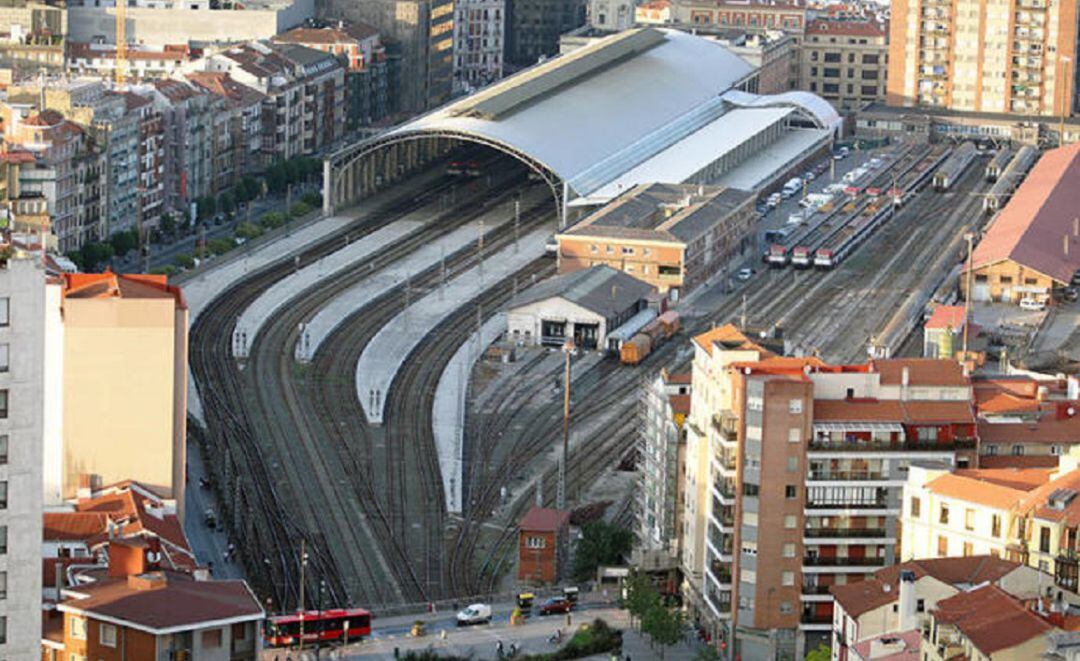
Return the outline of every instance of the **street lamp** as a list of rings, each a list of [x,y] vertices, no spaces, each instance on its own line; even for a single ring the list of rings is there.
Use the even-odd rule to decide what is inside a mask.
[[[563,445],[560,461],[557,500],[557,508],[565,511],[567,498],[567,486],[566,482],[567,472],[569,437],[571,358],[576,352],[576,348],[572,338],[567,338],[562,347],[565,358],[564,381],[564,394]]]
[[[306,551],[306,540],[301,539],[301,563],[299,603],[299,650],[302,654],[304,644],[305,614],[305,572],[308,559],[308,555]]]

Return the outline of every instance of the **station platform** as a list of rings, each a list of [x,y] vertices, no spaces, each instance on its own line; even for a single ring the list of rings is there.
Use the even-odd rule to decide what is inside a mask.
[[[513,210],[500,204],[475,220],[428,243],[392,265],[379,271],[337,295],[306,322],[294,350],[294,358],[301,362],[308,362],[315,356],[324,340],[351,315],[389,290],[401,284],[410,276],[428,269],[471,243],[475,244],[479,235],[479,222],[483,220],[483,229],[487,232],[513,221]],[[523,209],[544,199],[544,191],[534,191],[523,196],[522,205]]]
[[[462,488],[463,436],[467,388],[473,367],[488,345],[495,341],[506,329],[507,319],[505,313],[500,312],[489,319],[459,347],[441,375],[434,397],[432,423],[448,512],[462,512]]]
[[[512,274],[530,261],[544,255],[546,242],[552,231],[547,227],[524,235],[519,241],[516,251],[512,244],[484,260],[483,265],[478,265],[459,275],[446,284],[413,303],[382,328],[364,349],[357,363],[356,384],[358,397],[368,421],[373,424],[382,424],[386,394],[405,359],[435,327],[463,305],[480,295],[487,287]]]
[[[429,209],[424,209],[392,223],[360,238],[336,251],[288,276],[269,288],[246,308],[239,318],[233,330],[232,349],[234,358],[246,358],[264,324],[290,301],[296,298],[321,281],[335,276],[374,254],[385,247],[401,240],[425,226],[422,218],[430,219],[434,213]]]

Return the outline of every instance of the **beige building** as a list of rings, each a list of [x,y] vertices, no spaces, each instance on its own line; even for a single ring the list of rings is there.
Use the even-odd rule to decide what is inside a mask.
[[[1074,106],[1077,28],[1077,3],[1034,0],[899,0],[891,4],[888,104],[899,106],[929,106],[964,111],[1034,115],[1070,114]]]
[[[836,20],[816,19],[808,24],[801,49],[800,66],[800,87],[820,95],[839,109],[856,110],[869,103],[885,100],[888,53],[888,26],[875,20]]]
[[[76,497],[81,476],[89,475],[93,486],[134,479],[177,503],[179,515],[183,517],[186,432],[187,350],[188,310],[180,289],[168,285],[164,276],[104,274],[64,274],[62,286],[63,340],[63,497]]]

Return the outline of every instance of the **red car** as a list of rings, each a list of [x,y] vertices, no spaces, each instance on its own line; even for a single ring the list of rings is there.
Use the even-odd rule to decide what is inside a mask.
[[[554,597],[546,600],[540,605],[540,614],[544,615],[560,613],[569,613],[573,607],[573,603],[564,597]]]

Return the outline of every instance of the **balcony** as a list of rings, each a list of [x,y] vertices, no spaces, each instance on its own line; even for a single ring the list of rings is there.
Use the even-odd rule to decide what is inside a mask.
[[[854,510],[859,509],[886,509],[890,508],[890,504],[886,498],[879,498],[873,501],[853,502],[809,502],[804,506],[809,510],[818,509],[822,510],[843,509],[850,509]]]
[[[804,532],[804,538],[808,539],[819,538],[889,538],[888,532],[884,529],[866,529],[844,528],[807,528]]]
[[[802,594],[807,595],[830,595],[830,585],[802,585]]]
[[[834,471],[830,470],[810,470],[808,476],[808,481],[868,481],[873,480],[882,481],[890,479],[881,471],[859,470],[838,470]]]
[[[885,558],[855,557],[819,557],[808,557],[803,559],[803,565],[811,567],[877,567],[884,566]]]
[[[710,564],[709,569],[715,579],[722,585],[730,585],[732,577],[730,564],[714,560]]]
[[[856,452],[860,451],[877,452],[885,451],[890,452],[946,452],[965,449],[974,449],[976,444],[975,439],[962,439],[946,443],[915,443],[903,442],[899,443],[883,442],[873,442],[839,443],[824,439],[814,439],[809,445],[810,451],[841,452]]]
[[[712,416],[712,427],[719,435],[723,443],[728,443],[733,444],[737,442],[739,421],[737,417],[729,411],[725,411],[720,414]]]
[[[800,617],[800,624],[817,625],[831,625],[833,620],[832,614],[827,615],[812,613],[808,613],[804,612]]]

